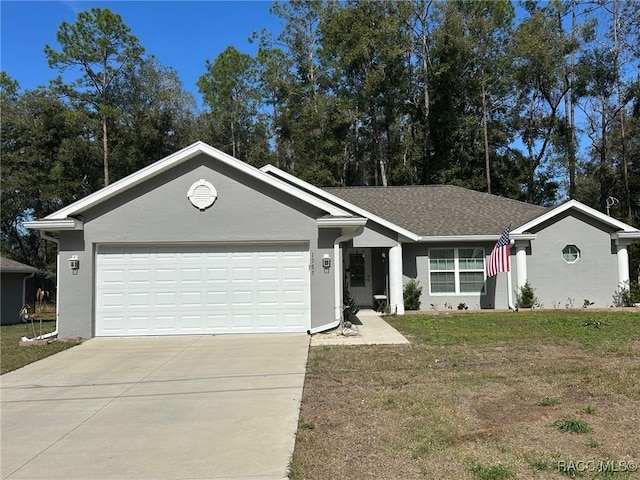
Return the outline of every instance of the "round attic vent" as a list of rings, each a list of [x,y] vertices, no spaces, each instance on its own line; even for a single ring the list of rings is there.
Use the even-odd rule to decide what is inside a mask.
[[[191,185],[187,193],[187,197],[194,206],[200,210],[204,210],[212,205],[215,201],[217,197],[217,191],[211,183],[201,178],[200,180]]]

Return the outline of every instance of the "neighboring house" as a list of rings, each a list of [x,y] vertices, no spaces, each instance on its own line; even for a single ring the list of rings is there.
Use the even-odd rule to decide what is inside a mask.
[[[423,286],[422,307],[465,304],[472,308],[507,308],[513,296],[507,294],[529,280],[546,307],[573,297],[578,304],[586,297],[600,307],[608,306],[619,283],[629,280],[627,244],[640,237],[640,231],[574,201],[550,209],[450,186],[319,189],[270,165],[258,170],[200,141],[40,220],[25,223],[25,227],[56,235],[59,246],[58,298],[59,334],[63,336],[99,336],[300,332],[317,332],[336,327],[342,318],[344,287],[360,306],[374,306],[374,295],[386,296],[391,312],[404,314],[403,285],[413,277]],[[513,234],[512,261],[515,282],[509,290],[507,273],[487,279],[484,266],[494,244],[510,222]]]
[[[0,324],[5,325],[18,323],[21,321],[20,312],[26,302],[27,280],[32,277],[38,272],[37,268],[4,257],[0,257],[0,275],[1,301]]]

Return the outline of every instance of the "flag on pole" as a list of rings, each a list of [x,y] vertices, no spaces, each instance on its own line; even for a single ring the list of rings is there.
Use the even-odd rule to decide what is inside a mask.
[[[506,272],[510,271],[510,226],[507,226],[490,254],[489,262],[487,268],[487,276],[490,277],[494,276],[501,272]]]

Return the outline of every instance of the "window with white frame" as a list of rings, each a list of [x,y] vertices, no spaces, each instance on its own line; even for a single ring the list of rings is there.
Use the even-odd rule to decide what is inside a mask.
[[[580,257],[580,250],[574,245],[566,245],[562,251],[562,255],[565,262],[571,264],[577,262]]]
[[[484,262],[485,256],[483,248],[453,248],[429,249],[430,294],[471,294],[484,293],[485,271],[485,266]]]

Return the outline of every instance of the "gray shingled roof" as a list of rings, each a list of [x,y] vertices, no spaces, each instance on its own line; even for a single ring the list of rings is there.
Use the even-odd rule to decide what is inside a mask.
[[[506,225],[511,224],[513,229],[524,224],[545,213],[548,209],[543,207],[450,185],[365,187],[328,188],[324,190],[336,196],[421,236],[494,235],[501,235]]]
[[[2,272],[21,273],[35,273],[39,271],[37,268],[3,257],[0,257],[0,269]]]

